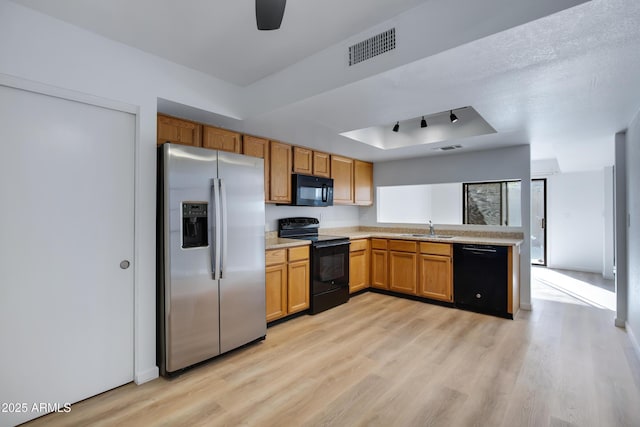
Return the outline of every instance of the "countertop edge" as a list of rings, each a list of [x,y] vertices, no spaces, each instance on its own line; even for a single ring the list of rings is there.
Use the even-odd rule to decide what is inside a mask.
[[[432,238],[425,236],[411,236],[400,233],[370,232],[348,232],[343,234],[351,240],[373,238],[408,240],[423,242],[450,243],[483,244],[502,246],[518,246],[523,243],[523,239],[494,238],[488,237],[459,236],[455,236],[451,238]]]
[[[277,238],[269,238],[265,239],[265,250],[270,250],[286,248],[303,246],[307,246],[311,244],[311,241],[307,240],[303,240],[283,238],[275,237]]]

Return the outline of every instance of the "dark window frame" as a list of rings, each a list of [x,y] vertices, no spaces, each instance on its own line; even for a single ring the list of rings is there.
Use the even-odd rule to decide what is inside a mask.
[[[500,192],[500,222],[499,226],[509,226],[509,219],[508,208],[505,216],[504,210],[505,206],[508,206],[508,193],[507,189],[508,183],[521,183],[521,180],[513,179],[509,180],[490,181],[470,182],[462,182],[462,206],[463,210],[462,215],[462,221],[463,225],[484,225],[482,224],[473,224],[468,222],[468,212],[467,208],[468,204],[468,187],[472,185],[476,185],[499,184]]]

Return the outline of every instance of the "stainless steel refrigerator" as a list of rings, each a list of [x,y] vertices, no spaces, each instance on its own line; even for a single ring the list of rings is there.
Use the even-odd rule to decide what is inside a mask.
[[[158,148],[158,293],[158,362],[162,376],[169,374],[256,340],[262,339],[266,336],[265,296],[265,227],[263,159],[230,153],[167,143]]]

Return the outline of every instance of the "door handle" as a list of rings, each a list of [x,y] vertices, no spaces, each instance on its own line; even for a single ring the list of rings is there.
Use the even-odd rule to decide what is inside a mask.
[[[222,279],[224,274],[224,269],[226,264],[227,258],[227,250],[228,246],[227,231],[228,214],[227,209],[227,194],[226,187],[224,179],[220,178],[219,180],[220,184],[221,230],[221,245],[222,245],[220,253],[220,265],[219,278]]]
[[[212,233],[211,237],[213,242],[211,253],[212,273],[212,279],[216,280],[220,278],[220,237],[220,218],[221,214],[219,180],[216,178],[212,178],[211,191],[212,202],[214,206],[213,213],[214,211],[214,216],[213,227],[211,227]]]

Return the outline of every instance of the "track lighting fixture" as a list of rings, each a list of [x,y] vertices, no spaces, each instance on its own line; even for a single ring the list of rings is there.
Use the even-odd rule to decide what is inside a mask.
[[[399,130],[399,122],[396,122],[396,123],[393,128],[393,130],[392,128],[393,132],[398,132]]]
[[[457,116],[451,111],[453,110],[450,110],[450,117],[449,115],[451,123],[456,123],[458,120]]]
[[[421,128],[425,128],[427,127],[427,123],[423,115],[421,121],[420,127],[421,125]]]

